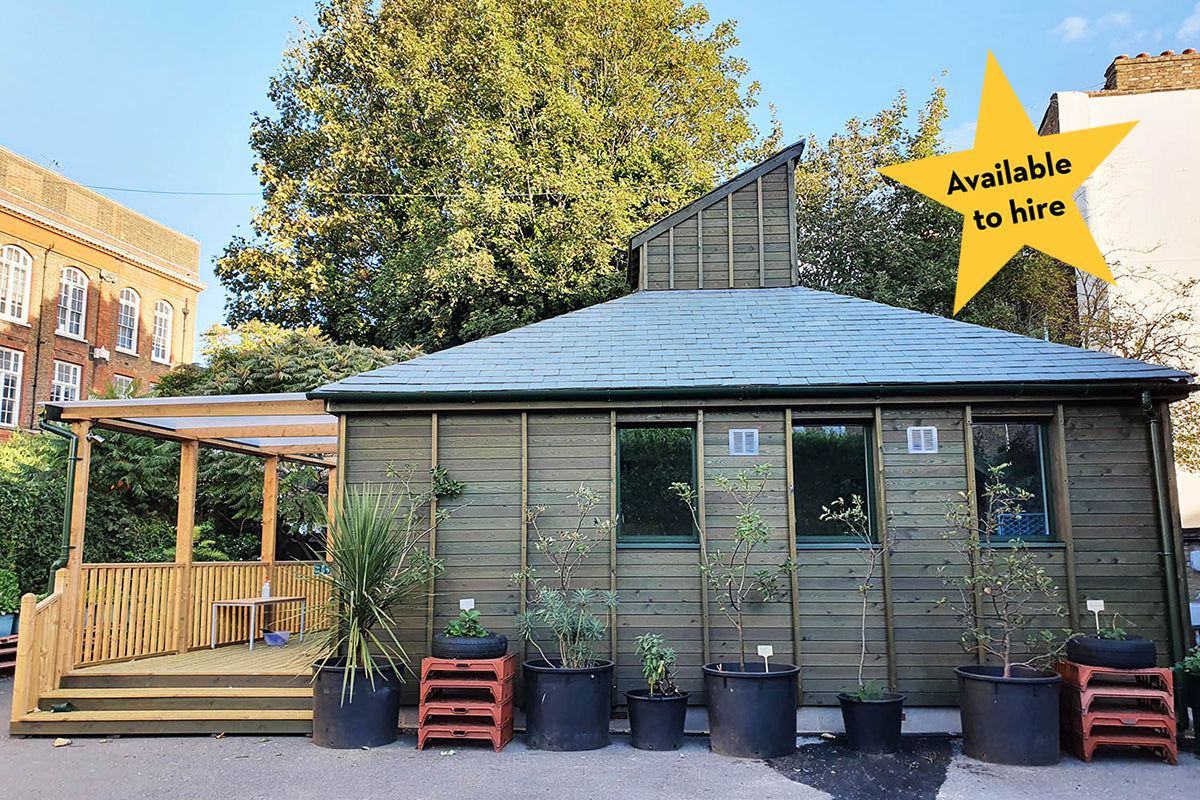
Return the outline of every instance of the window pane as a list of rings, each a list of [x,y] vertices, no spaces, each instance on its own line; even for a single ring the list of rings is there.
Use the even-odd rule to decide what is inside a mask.
[[[868,447],[868,428],[862,425],[805,425],[793,427],[792,434],[797,538],[848,536],[843,525],[820,520],[823,507],[841,497],[848,503],[855,494],[861,497],[869,515],[872,501]]]
[[[991,468],[1004,464],[1010,465],[1004,470],[1004,483],[1031,493],[1033,497],[1021,504],[1025,513],[1018,515],[1008,515],[998,520],[1000,534],[1004,536],[1049,536],[1047,515],[1045,469],[1042,444],[1041,425],[1033,423],[987,422],[973,424],[975,475],[978,507],[981,518],[988,514],[987,501],[984,495]]]
[[[659,537],[680,537],[695,540],[696,532],[688,508],[670,488],[672,483],[681,482],[694,486],[694,431],[690,428],[671,427],[667,428],[625,428],[618,431],[619,453],[619,532],[622,538]]]

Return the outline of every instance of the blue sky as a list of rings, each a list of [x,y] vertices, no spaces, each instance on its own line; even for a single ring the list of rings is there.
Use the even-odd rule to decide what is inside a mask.
[[[4,108],[0,144],[87,185],[187,192],[246,193],[239,196],[197,196],[105,191],[108,195],[201,241],[201,276],[211,287],[201,295],[197,317],[198,331],[223,320],[224,295],[212,272],[212,260],[235,233],[246,233],[258,186],[250,171],[253,157],[247,143],[251,112],[269,109],[265,91],[299,18],[312,18],[311,0],[210,0],[206,2],[111,2],[0,0],[5,45],[0,50],[0,108]],[[737,19],[741,54],[762,86],[761,122],[767,122],[766,102],[774,102],[788,139],[829,136],[853,116],[866,117],[889,104],[901,88],[920,103],[938,78],[948,90],[950,140],[955,146],[970,146],[987,50],[991,48],[1036,125],[1053,91],[1101,89],[1105,69],[1116,55],[1200,47],[1200,3],[1190,0],[1171,2],[1115,2],[900,3],[886,2],[798,3],[713,0],[706,4],[713,18]]]

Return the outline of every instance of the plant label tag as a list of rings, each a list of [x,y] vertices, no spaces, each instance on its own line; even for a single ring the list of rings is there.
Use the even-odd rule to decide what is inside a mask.
[[[471,610],[475,607],[475,602],[473,598],[465,598],[460,600],[460,610],[465,611]]]
[[[1103,600],[1086,600],[1087,611],[1095,613],[1102,612],[1105,608],[1105,604]]]
[[[773,656],[773,646],[769,645],[757,645],[757,654],[765,659]]]

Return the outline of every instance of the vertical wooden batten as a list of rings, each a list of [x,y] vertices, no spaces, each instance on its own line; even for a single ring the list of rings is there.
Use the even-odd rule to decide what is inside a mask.
[[[520,566],[522,577],[528,568],[528,536],[529,514],[528,489],[529,460],[528,455],[528,412],[521,412],[521,517]],[[523,576],[519,585],[520,595],[519,606],[522,616],[527,612],[527,582]],[[527,659],[527,641],[521,636],[521,661],[522,665]]]
[[[792,429],[792,411],[788,407],[783,414],[785,451],[785,482],[787,489],[785,496],[785,501],[787,508],[787,551],[792,562],[797,562],[797,525],[795,509],[794,460]],[[803,691],[802,640],[801,636],[798,575],[798,564],[789,571],[790,587],[791,621],[794,663],[801,668],[797,676],[799,702],[803,705]]]
[[[1052,487],[1052,510],[1054,522],[1054,531],[1064,546],[1064,560],[1069,619],[1072,630],[1079,630],[1080,619],[1076,572],[1076,563],[1070,504],[1065,428],[1064,405],[1056,404],[1051,429],[1052,449],[1050,461]]]
[[[68,578],[63,600],[64,604],[58,649],[58,675],[66,674],[75,664],[77,634],[83,624],[82,564],[87,505],[91,443],[88,437],[93,423],[87,421],[73,423],[72,431],[78,438],[75,463],[69,467],[74,470],[73,493],[71,499],[71,521],[67,559]]]
[[[426,622],[426,655],[430,654],[434,630],[435,578],[431,575],[429,581],[427,597]],[[429,554],[431,559],[436,559],[437,529],[437,498],[431,491],[429,517]],[[438,415],[435,411],[431,416],[431,448],[430,452],[431,464],[431,490],[433,486],[432,471],[438,467]]]
[[[617,524],[619,511],[617,500],[618,462],[618,443],[617,414],[614,409],[610,414],[610,474],[609,497],[609,565],[610,576],[609,590],[615,594],[617,587]],[[609,609],[609,635],[610,659],[616,665],[617,655],[616,629],[617,625],[617,608]],[[616,671],[614,667],[612,671],[615,692]]]
[[[647,283],[648,279],[647,270],[647,249],[648,245],[644,244],[638,248],[639,268],[639,282],[638,287],[643,290],[647,289]]]
[[[328,563],[332,558],[332,554],[334,531],[334,521],[338,504],[338,494],[337,490],[339,467],[332,467],[328,469],[327,484],[327,505],[326,512],[328,521],[325,546],[326,550],[325,559]]]
[[[727,243],[728,289],[734,288],[734,226],[733,203],[733,195],[732,193],[726,197],[727,219]]]
[[[979,512],[977,500],[977,489],[974,464],[973,423],[972,407],[968,404],[964,406],[962,419],[964,451],[968,503],[971,511],[971,524],[977,529],[979,525]],[[982,617],[984,598],[980,588],[976,587],[973,600],[976,618]],[[984,664],[987,657],[981,643],[976,648],[977,663]],[[972,577],[977,577],[979,568],[977,560],[973,555],[970,567]]]
[[[697,514],[698,534],[701,562],[707,564],[706,511],[705,458],[704,443],[705,439],[704,412],[701,408],[697,413],[697,431],[696,435],[697,449]],[[707,578],[701,573],[700,580],[702,646],[703,664],[711,663],[711,640],[709,606],[709,590]]]
[[[698,288],[704,289],[704,263],[703,265],[704,249],[703,216],[703,211],[698,211],[696,215],[697,225],[697,254]]]
[[[873,439],[874,443],[874,459],[873,481],[875,497],[875,512],[877,516],[877,529],[881,551],[882,582],[885,622],[885,641],[888,682],[893,692],[898,690],[898,668],[896,652],[894,604],[892,585],[892,571],[890,557],[890,532],[888,528],[888,516],[886,500],[886,484],[884,468],[884,456],[881,407],[875,406],[874,411]]]
[[[669,274],[668,285],[670,289],[675,289],[675,243],[674,238],[675,228],[673,227],[668,230],[668,254]]]
[[[795,161],[789,160],[787,164],[787,208],[790,217],[788,221],[789,239],[789,269],[790,275],[789,286],[798,286],[798,252],[797,231],[795,214],[796,210]]]
[[[181,442],[176,548],[175,562],[180,565],[176,607],[178,623],[176,629],[176,650],[180,653],[186,653],[189,649],[192,631],[192,584],[195,513],[199,447],[196,441]]]
[[[756,179],[756,195],[757,199],[756,206],[757,228],[757,250],[759,274],[759,287],[765,287],[765,264],[764,241],[764,229],[763,206],[762,183],[761,177]]]

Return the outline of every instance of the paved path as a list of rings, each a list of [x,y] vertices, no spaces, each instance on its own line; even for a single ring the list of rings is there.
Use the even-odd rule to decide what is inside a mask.
[[[370,751],[330,751],[312,746],[306,737],[231,737],[219,739],[197,737],[77,738],[69,747],[53,748],[49,739],[11,739],[5,727],[0,737],[0,796],[7,800],[55,800],[75,797],[88,800],[271,798],[290,800],[355,800],[359,798],[530,800],[549,798],[556,800],[757,800],[827,798],[827,794],[789,780],[762,763],[725,758],[709,753],[703,739],[692,739],[677,753],[647,753],[631,749],[621,737],[609,749],[577,755],[528,751],[517,741],[497,755],[489,749],[432,749],[417,753],[413,737],[403,737],[394,745]],[[1089,766],[1066,757],[1061,767],[1037,769],[999,768],[955,757],[939,796],[945,800],[1002,800],[1032,798],[1104,798],[1108,800],[1162,800],[1200,797],[1200,761],[1187,753],[1178,769],[1141,759],[1108,760]],[[12,681],[0,682],[0,708],[7,720]]]

